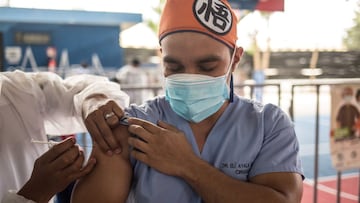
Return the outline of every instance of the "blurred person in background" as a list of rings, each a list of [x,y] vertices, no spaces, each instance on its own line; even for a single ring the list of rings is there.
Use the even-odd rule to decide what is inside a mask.
[[[77,70],[77,74],[91,74],[91,70],[89,69],[89,65],[87,61],[85,60],[83,60],[80,64],[80,66]]]
[[[360,109],[360,89],[358,89],[355,96],[355,99]]]
[[[142,87],[146,87],[149,83],[147,74],[141,67],[141,63],[139,59],[137,58],[132,58],[131,63],[124,66],[119,69],[115,76],[116,81],[117,81],[122,85],[128,87],[136,88],[137,87],[141,88]],[[129,95],[130,99],[130,103],[140,104],[146,99],[147,99],[148,90],[136,89],[130,89],[124,91]]]
[[[111,82],[105,77],[90,75],[79,75],[70,77],[64,80],[54,73],[48,72],[27,73],[20,71],[12,72],[0,72],[0,178],[1,182],[0,187],[0,200],[6,193],[9,196],[18,196],[15,191],[19,191],[30,178],[35,160],[48,150],[48,145],[33,143],[34,140],[44,142],[48,141],[47,135],[60,135],[78,133],[87,131],[83,121],[89,113],[95,110],[100,110],[104,107],[112,109],[114,102],[106,103],[111,99],[118,101],[118,105],[125,107],[128,103],[128,96],[120,91],[120,87],[118,83]],[[113,148],[114,152],[120,153],[120,149]],[[105,113],[91,118],[103,117]],[[108,125],[105,123],[98,123],[98,125]],[[43,176],[44,181],[49,177]],[[111,135],[111,130],[107,133]],[[110,150],[108,154],[113,154]],[[86,102],[86,106],[82,105]],[[75,153],[78,151],[74,149]]]
[[[356,123],[355,124],[355,132],[356,130],[355,135],[356,137],[360,138],[360,119],[357,119]],[[360,111],[360,89],[358,89],[355,96],[355,99],[357,103],[358,108]]]
[[[226,0],[166,0],[160,23],[159,38],[164,69],[165,83],[165,95],[156,97],[140,105],[131,105],[123,111],[128,117],[128,128],[121,125],[112,129],[114,137],[106,137],[99,133],[110,128],[100,128],[92,122],[85,122],[98,147],[93,148],[93,155],[99,162],[92,172],[77,182],[72,197],[73,203],[88,202],[124,202],[130,190],[129,201],[148,203],[169,202],[174,203],[255,202],[297,203],[301,202],[303,173],[299,156],[299,145],[292,122],[280,108],[272,104],[263,104],[234,95],[232,75],[243,53],[243,49],[236,46],[237,34],[237,19]],[[120,156],[110,157],[103,153],[110,148],[105,143],[111,143],[114,138],[124,145]]]

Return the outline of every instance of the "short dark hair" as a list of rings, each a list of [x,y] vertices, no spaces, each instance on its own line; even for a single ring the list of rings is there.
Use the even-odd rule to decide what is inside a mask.
[[[132,58],[131,64],[134,66],[139,66],[140,64],[140,63],[139,59],[135,58],[133,60]]]
[[[356,93],[355,97],[357,101],[360,101],[360,89],[358,89]]]

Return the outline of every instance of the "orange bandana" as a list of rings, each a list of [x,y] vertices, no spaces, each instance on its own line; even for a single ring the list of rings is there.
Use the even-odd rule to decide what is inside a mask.
[[[164,7],[160,21],[159,36],[160,45],[162,39],[168,35],[173,33],[190,31],[205,34],[223,43],[231,48],[234,48],[237,38],[237,31],[236,27],[237,21],[236,17],[230,6],[226,0],[167,0]]]

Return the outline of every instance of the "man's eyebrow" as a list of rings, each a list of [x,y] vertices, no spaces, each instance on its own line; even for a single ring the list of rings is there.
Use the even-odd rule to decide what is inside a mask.
[[[197,63],[202,63],[213,62],[222,60],[220,56],[214,55],[207,55],[209,56],[205,56],[199,59],[197,59]],[[164,56],[163,61],[169,63],[180,63],[179,61],[174,58],[170,56]]]
[[[179,63],[179,61],[170,56],[164,56],[163,61],[169,63]]]

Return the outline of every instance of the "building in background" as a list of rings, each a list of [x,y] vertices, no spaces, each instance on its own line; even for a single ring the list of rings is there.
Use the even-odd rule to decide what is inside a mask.
[[[0,7],[0,38],[1,36],[0,48],[2,71],[12,68],[20,67],[26,71],[36,68],[48,67],[49,63],[47,53],[48,46],[56,49],[57,53],[56,62],[57,66],[67,66],[80,65],[82,61],[88,61],[97,62],[97,66],[116,69],[124,64],[123,57],[123,50],[119,43],[119,33],[124,29],[142,21],[142,15],[138,13],[122,13],[68,10],[56,10],[20,8]]]

